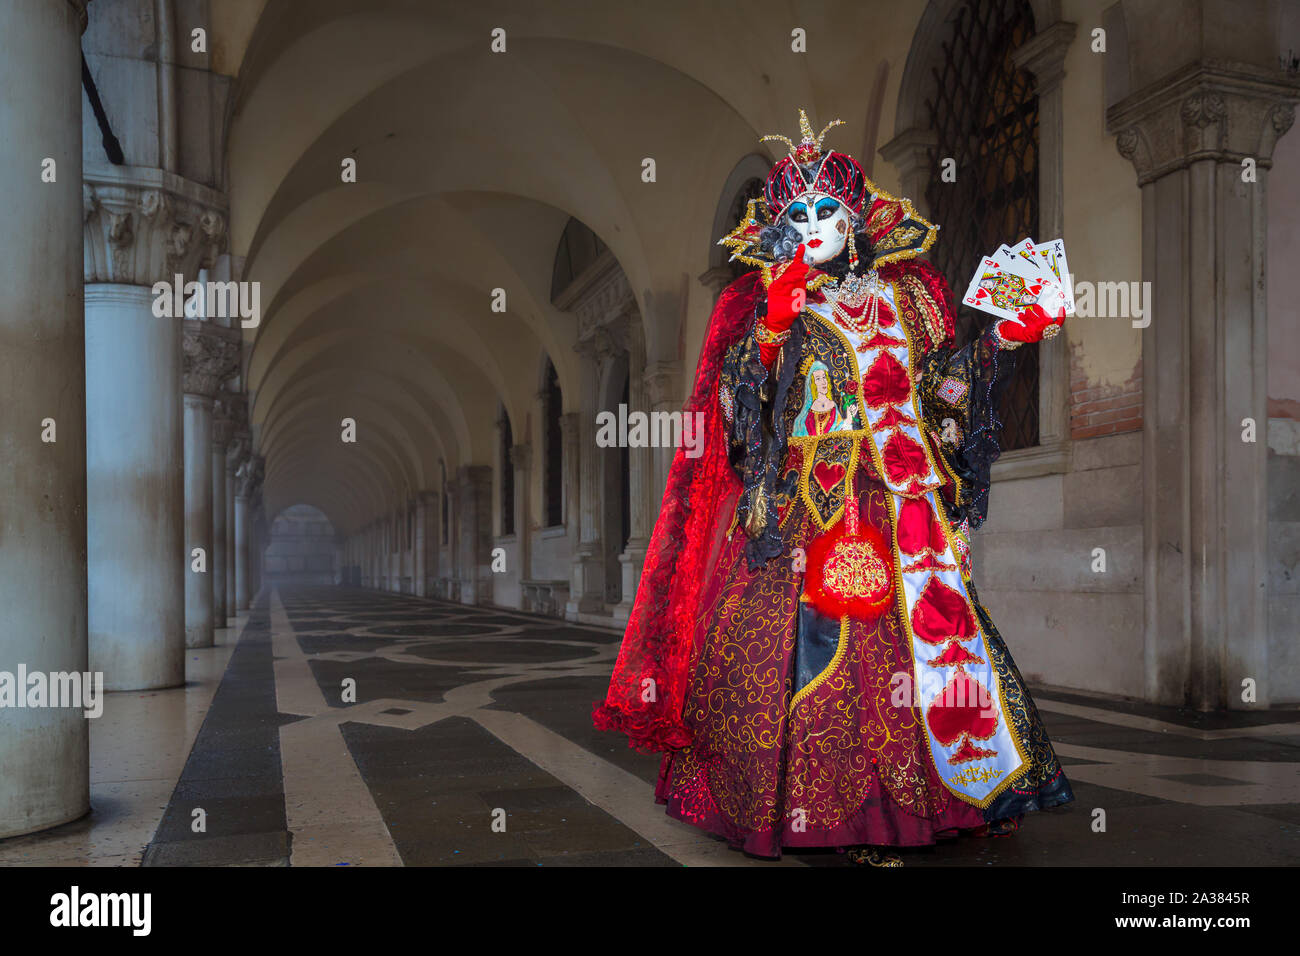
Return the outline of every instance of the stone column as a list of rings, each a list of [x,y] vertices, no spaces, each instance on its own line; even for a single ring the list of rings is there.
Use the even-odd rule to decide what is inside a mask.
[[[682,392],[682,361],[676,360],[649,363],[643,375],[646,400],[652,413],[676,413],[681,411],[685,402]],[[648,490],[649,499],[653,504],[653,514],[657,514],[666,487],[668,474],[675,452],[675,448],[654,448],[652,452],[652,482]]]
[[[518,578],[520,582],[520,593],[523,594],[523,581],[531,576],[531,539],[528,506],[530,495],[530,484],[531,446],[526,443],[512,445],[510,452],[510,464],[514,469],[514,523],[518,552]]]
[[[580,475],[581,454],[579,441],[580,415],[575,412],[561,414],[560,423],[562,447],[562,479],[563,519],[567,529],[571,554],[576,548],[580,532],[580,504],[581,498]]]
[[[367,586],[372,589],[377,589],[377,559],[376,528],[372,521],[366,532],[366,554]]]
[[[1121,154],[1133,162],[1143,197],[1143,280],[1151,283],[1151,325],[1143,332],[1143,448],[1145,633],[1148,700],[1203,709],[1266,706],[1269,700],[1266,603],[1267,486],[1266,397],[1267,317],[1264,276],[1267,174],[1275,141],[1292,125],[1300,82],[1269,63],[1252,64],[1272,21],[1267,3],[1221,3],[1205,0],[1194,12],[1233,27],[1209,38],[1153,9],[1126,6],[1128,59],[1106,119]],[[1156,76],[1149,73],[1154,44],[1186,48],[1186,61],[1164,56],[1159,62],[1189,62],[1188,67]],[[1256,681],[1258,701],[1243,705],[1240,688],[1247,678]],[[1243,441],[1248,419],[1256,424],[1256,439]],[[1213,56],[1198,48],[1205,41],[1216,44]]]
[[[454,601],[459,601],[460,556],[458,544],[459,540],[459,489],[457,481],[453,479],[444,481],[443,493],[447,496],[448,508],[447,518],[448,534],[447,552],[448,562],[443,574],[446,591],[442,596]]]
[[[249,551],[250,547],[249,535],[250,531],[249,493],[251,489],[251,482],[248,473],[252,466],[251,459],[242,465],[234,501],[235,507],[235,586],[236,609],[240,611],[248,609],[250,605]]]
[[[205,647],[213,644],[213,607],[211,581],[212,544],[211,539],[212,515],[210,442],[213,400],[207,396],[187,391],[183,396],[184,456],[184,483],[185,637],[186,647]]]
[[[619,557],[622,577],[620,603],[612,610],[615,621],[626,622],[631,612],[652,529],[651,512],[651,498],[654,481],[653,466],[653,447],[631,447],[629,451],[630,534],[625,549]],[[629,323],[628,346],[629,410],[650,411],[645,378],[646,364],[644,341],[639,320]]]
[[[87,516],[90,669],[103,672],[106,690],[140,690],[179,686],[184,683],[185,585],[184,513],[181,402],[181,322],[153,316],[151,289],[141,285],[89,282],[85,285],[86,375]]]
[[[4,531],[0,543],[0,605],[5,617],[4,639],[0,641],[0,671],[85,672],[87,664],[86,487],[81,209],[82,126],[78,35],[85,24],[85,3],[65,0],[14,0],[0,5],[0,88],[5,91],[0,117],[0,182],[5,183],[4,230],[0,245],[3,345],[0,349],[0,509]],[[88,724],[79,707],[4,708],[0,723],[0,838],[43,829],[81,817],[89,808]],[[42,182],[42,160],[54,160],[55,182]]]
[[[181,403],[176,400],[182,389],[181,321],[172,294],[152,291],[156,282],[174,283],[177,274],[193,278],[223,245],[225,222],[219,194],[157,169],[86,165],[83,178],[83,278],[86,284],[87,510],[89,651],[92,670],[102,671],[108,690],[135,690],[177,686],[184,682],[184,581],[189,562],[185,555]]]
[[[413,568],[412,593],[421,597],[425,596],[425,578],[427,562],[426,549],[425,516],[426,509],[425,498],[426,492],[417,492],[415,506],[415,525],[413,547]]]
[[[184,357],[183,392],[185,543],[185,636],[187,648],[212,646],[214,635],[212,570],[213,562],[213,491],[212,460],[214,396],[222,380],[234,372],[238,362],[239,344],[237,331],[199,320],[185,319],[182,335]],[[203,570],[197,570],[196,548],[203,551]]]
[[[225,543],[226,569],[225,576],[226,592],[227,626],[234,624],[239,610],[236,595],[236,581],[235,560],[236,548],[235,499],[237,483],[237,476],[248,441],[246,430],[237,430],[234,443],[225,460],[226,483],[224,507],[226,512],[226,534]]]
[[[266,521],[261,491],[261,460],[260,456],[257,460],[257,469],[254,473],[257,484],[249,498],[249,580],[250,604],[255,603],[264,586],[265,550],[269,542],[269,528]]]
[[[439,497],[436,491],[422,491],[417,494],[416,537],[416,573],[415,592],[418,596],[427,597],[433,596],[435,592],[434,580],[438,573],[438,558],[437,515]]]
[[[488,604],[492,598],[492,581],[490,569],[490,554],[492,546],[491,508],[492,468],[485,465],[462,465],[458,470],[459,506],[458,510],[460,538],[456,543],[460,556],[461,604]]]
[[[212,545],[211,578],[213,597],[213,620],[215,628],[225,628],[227,621],[227,573],[226,452],[232,433],[231,410],[224,397],[216,401],[213,414],[212,473]]]
[[[577,621],[579,615],[603,613],[605,605],[603,558],[600,539],[601,517],[599,511],[601,500],[597,448],[595,444],[595,416],[598,404],[599,360],[595,343],[587,343],[578,350],[583,354],[581,395],[579,412],[581,427],[577,443],[578,457],[579,492],[577,517],[578,537],[576,549],[572,553],[570,593],[566,608],[566,618]]]

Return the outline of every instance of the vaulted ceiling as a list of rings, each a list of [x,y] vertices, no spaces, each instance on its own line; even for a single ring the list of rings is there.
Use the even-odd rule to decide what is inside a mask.
[[[637,297],[650,362],[682,359],[688,383],[713,297],[698,277],[717,262],[715,223],[724,183],[765,132],[794,134],[801,105],[820,124],[840,116],[850,125],[836,145],[853,152],[877,139],[864,114],[872,85],[885,84],[880,128],[892,129],[892,103],[920,5],[846,4],[756,2],[725,9],[697,4],[449,3],[408,0],[269,0],[222,51],[238,78],[226,149],[233,254],[244,258],[244,279],[261,282],[262,323],[249,331],[247,379],[255,442],[267,461],[265,495],[269,515],[300,501],[318,506],[345,533],[391,510],[415,491],[438,487],[440,468],[494,461],[494,424],[503,405],[517,440],[526,441],[546,355],[556,366],[567,411],[578,410],[580,375],[575,319],[549,300],[556,241],[571,216],[591,227],[615,254]],[[339,440],[345,416],[358,422],[355,445]],[[809,53],[790,51],[794,28],[807,31]],[[356,161],[356,183],[340,179],[345,157]],[[505,29],[506,52],[491,52],[494,28]],[[493,289],[506,289],[506,312],[491,309]],[[655,182],[641,178],[645,158],[655,160]],[[882,186],[894,188],[887,167],[878,171]]]

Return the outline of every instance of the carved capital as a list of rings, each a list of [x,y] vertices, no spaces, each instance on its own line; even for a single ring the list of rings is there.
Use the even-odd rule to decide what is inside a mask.
[[[231,441],[227,451],[226,462],[227,477],[233,479],[243,465],[251,451],[251,443],[249,430],[236,423],[233,432]]]
[[[1270,115],[1270,121],[1275,134],[1279,137],[1287,132],[1294,123],[1296,107],[1294,103],[1280,103],[1275,106]]]
[[[472,494],[476,492],[490,494],[492,479],[492,467],[485,465],[461,465],[458,470],[457,485],[462,494]]]
[[[625,316],[612,323],[599,325],[591,329],[586,337],[580,340],[574,347],[579,354],[592,359],[599,365],[614,356],[622,354],[627,348],[627,322]]]
[[[1135,165],[1140,186],[1196,162],[1206,160],[1236,165],[1249,158],[1262,168],[1269,168],[1275,142],[1289,127],[1300,92],[1300,83],[1238,65],[1197,64],[1127,97],[1107,110],[1107,128],[1116,134],[1117,151]]]
[[[510,449],[510,462],[516,471],[526,471],[530,467],[531,459],[531,445],[525,444],[513,444]]]
[[[239,369],[240,339],[238,331],[203,321],[185,319],[183,326],[183,389],[185,393],[213,397],[222,383]]]
[[[680,383],[683,364],[679,361],[650,363],[647,367],[644,377],[647,400],[653,410],[662,410],[661,405],[680,405]]]
[[[214,405],[212,419],[212,432],[214,449],[224,450],[232,439],[234,430],[234,421],[231,416],[231,410],[225,399],[225,393],[218,392]]]
[[[213,191],[160,170],[115,167],[108,171],[87,170],[83,182],[84,256],[83,281],[150,286],[159,281],[173,282],[179,273],[187,281],[198,280],[198,268],[209,267],[225,247],[227,227],[223,197]]]
[[[260,490],[264,475],[264,460],[261,455],[251,454],[241,467],[237,479],[237,493],[250,501],[256,501],[260,496]]]
[[[698,277],[698,281],[707,289],[715,300],[732,280],[732,272],[727,266],[718,266],[709,269]]]

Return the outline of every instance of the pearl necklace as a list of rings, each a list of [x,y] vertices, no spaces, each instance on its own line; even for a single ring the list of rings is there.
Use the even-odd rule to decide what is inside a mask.
[[[838,323],[860,335],[865,340],[875,336],[879,329],[879,309],[882,284],[876,271],[872,270],[866,277],[851,273],[838,288],[833,309],[833,316]],[[849,308],[861,316],[861,306],[869,300],[865,317],[855,318],[848,313]]]

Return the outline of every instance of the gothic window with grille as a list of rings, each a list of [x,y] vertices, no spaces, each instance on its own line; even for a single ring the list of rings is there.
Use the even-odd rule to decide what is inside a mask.
[[[937,146],[930,154],[931,168],[925,197],[931,218],[943,228],[930,256],[960,298],[982,255],[1027,237],[1043,240],[1057,237],[1038,235],[1038,109],[1032,76],[1016,67],[1011,54],[1034,35],[1033,16],[1028,0],[968,0],[954,11],[951,37],[943,46],[943,61],[934,66],[935,92],[926,102],[931,127],[937,134]],[[1004,450],[1035,446],[1039,440],[1039,357],[1037,344],[1018,349],[1016,371],[998,411],[1003,424],[1001,443]],[[958,305],[956,346],[962,347],[994,318],[983,313]],[[944,159],[955,160],[956,182],[945,182],[942,176]]]
[[[514,535],[514,470],[511,458],[511,448],[513,444],[512,430],[507,412],[503,406],[499,410],[500,462],[500,496],[501,532],[503,536]]]
[[[557,374],[553,365],[548,360],[543,397],[543,429],[544,463],[543,479],[547,526],[553,527],[564,524],[563,507],[563,448],[561,422],[562,406],[562,396]]]

